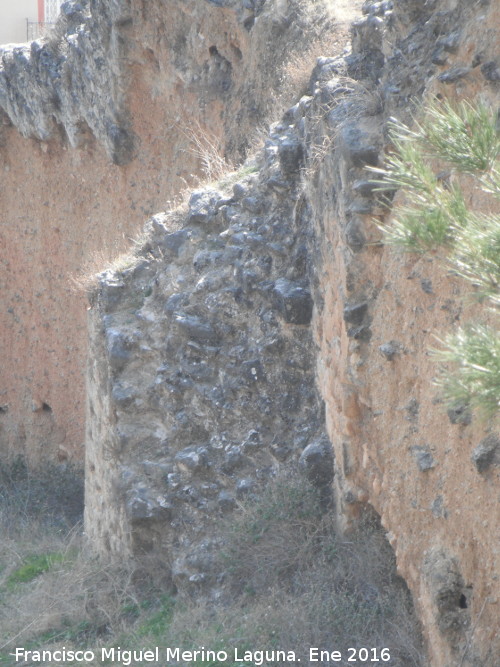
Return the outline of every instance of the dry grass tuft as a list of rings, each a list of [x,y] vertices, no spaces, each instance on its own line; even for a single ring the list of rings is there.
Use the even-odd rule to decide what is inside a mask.
[[[346,656],[348,647],[391,647],[391,665],[417,666],[423,664],[420,632],[409,593],[403,581],[396,574],[395,557],[376,516],[368,510],[358,530],[347,537],[337,534],[332,511],[324,512],[319,494],[300,476],[288,475],[276,479],[257,500],[243,504],[240,511],[224,528],[225,549],[223,555],[227,573],[227,584],[232,593],[227,606],[218,608],[206,628],[209,635],[212,624],[223,628],[228,642],[235,636],[250,646],[285,647],[295,651],[302,661],[307,660],[306,648],[313,646],[341,650]]]
[[[330,511],[326,514],[316,491],[298,475],[281,476],[263,490],[261,497],[246,501],[221,525],[222,544],[217,602],[207,596],[172,595],[164,561],[140,563],[107,563],[96,559],[87,550],[79,528],[64,532],[55,529],[40,531],[32,521],[30,542],[26,531],[12,531],[0,550],[0,636],[4,639],[0,651],[4,664],[13,664],[7,651],[19,645],[42,649],[61,647],[95,649],[104,645],[137,648],[142,646],[179,647],[189,651],[201,646],[230,653],[235,647],[293,650],[305,665],[309,646],[346,651],[348,647],[390,647],[390,666],[419,667],[423,664],[420,634],[408,591],[396,574],[394,556],[375,517],[368,512],[358,531],[347,538],[337,534]],[[16,576],[26,563],[44,563],[30,578]],[[268,660],[267,667],[277,664]]]
[[[198,179],[198,184],[205,182],[214,182],[220,180],[228,173],[235,170],[235,165],[225,156],[224,149],[225,141],[224,137],[219,136],[197,121],[188,126],[177,125],[177,130],[186,138],[188,145],[184,151],[194,156],[199,165],[199,170],[201,175]],[[195,176],[191,175],[195,181]]]

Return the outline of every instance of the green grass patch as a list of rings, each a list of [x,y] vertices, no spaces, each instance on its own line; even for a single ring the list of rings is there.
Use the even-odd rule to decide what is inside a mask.
[[[138,638],[148,637],[157,640],[161,639],[165,634],[172,619],[175,606],[175,601],[173,597],[169,595],[162,595],[153,605],[158,608],[153,613],[140,623],[134,634]],[[141,604],[142,609],[149,607],[151,603],[146,601]]]
[[[21,584],[27,583],[32,581],[36,578],[56,565],[65,561],[67,557],[64,553],[48,553],[28,556],[23,564],[12,572],[11,572],[6,581],[6,587],[11,589]]]

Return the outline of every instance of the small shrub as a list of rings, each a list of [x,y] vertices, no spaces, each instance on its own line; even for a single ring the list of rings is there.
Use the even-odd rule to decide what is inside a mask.
[[[468,219],[467,226],[457,231],[454,241],[452,254],[450,263],[454,271],[473,285],[475,294],[481,299],[490,301],[494,306],[500,306],[500,216],[491,215],[470,214]]]
[[[224,138],[218,136],[208,128],[203,126],[197,121],[188,127],[180,126],[178,128],[179,132],[185,137],[188,143],[188,147],[184,151],[193,155],[199,164],[199,169],[202,175],[199,181],[206,181],[211,182],[220,180],[229,173],[234,171],[235,165],[227,159],[224,153]]]
[[[426,251],[444,245],[453,245],[456,235],[469,225],[471,213],[465,203],[458,183],[454,182],[454,172],[472,175],[484,187],[493,184],[490,175],[495,172],[500,149],[500,139],[496,127],[496,117],[493,111],[482,105],[475,107],[464,101],[456,109],[446,102],[441,104],[434,103],[425,110],[422,121],[411,129],[393,118],[389,130],[393,151],[388,155],[385,168],[372,168],[373,172],[379,175],[379,189],[385,191],[404,190],[408,204],[397,208],[394,213],[394,222],[386,226],[382,225],[385,242],[399,246],[411,251]]]
[[[319,492],[298,474],[285,474],[272,481],[257,499],[242,502],[238,512],[228,519],[222,531],[224,543],[222,563],[226,570],[231,598],[227,605],[202,612],[191,602],[183,613],[179,608],[171,630],[174,634],[182,617],[207,615],[205,620],[190,625],[197,628],[189,640],[197,645],[210,645],[210,636],[225,637],[225,646],[246,644],[270,649],[288,647],[306,661],[305,647],[317,646],[341,649],[346,653],[348,646],[361,646],[369,640],[371,646],[391,645],[393,649],[390,665],[420,665],[422,653],[418,628],[408,590],[396,573],[395,558],[375,515],[367,511],[357,531],[344,538],[337,533],[332,513],[325,511]]]
[[[164,635],[173,615],[175,606],[174,598],[169,595],[160,595],[159,599],[152,605],[148,604],[150,601],[143,602],[139,607],[143,610],[148,610],[150,614],[147,618],[143,619],[140,625],[134,633],[137,638],[149,637],[158,641]]]
[[[391,647],[390,667],[422,667],[421,637],[408,591],[396,573],[394,555],[375,516],[367,512],[359,530],[345,538],[336,533],[332,515],[323,510],[317,491],[298,475],[281,475],[267,485],[259,499],[247,499],[227,520],[222,530],[225,546],[220,565],[227,578],[222,578],[217,602],[204,596],[171,596],[165,586],[157,587],[158,570],[150,575],[133,565],[100,562],[87,554],[76,536],[69,541],[46,529],[43,543],[34,532],[27,556],[20,552],[28,547],[22,542],[12,542],[5,553],[15,553],[34,568],[24,575],[20,567],[7,569],[18,579],[26,577],[25,586],[3,587],[0,602],[0,650],[2,659],[10,665],[6,651],[14,646],[52,648],[63,643],[69,649],[119,645],[124,649],[142,646],[176,647],[190,651],[199,647],[228,651],[227,667],[233,667],[232,646],[244,651],[257,648],[294,650],[306,665],[308,646],[345,650],[349,646]],[[276,663],[268,661],[265,667],[273,667]],[[46,549],[50,537],[53,549]]]

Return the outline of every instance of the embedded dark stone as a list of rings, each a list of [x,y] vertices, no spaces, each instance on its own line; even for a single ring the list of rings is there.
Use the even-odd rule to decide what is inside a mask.
[[[364,197],[368,197],[372,196],[374,191],[381,185],[375,181],[371,180],[359,180],[355,181],[352,187],[353,191]]]
[[[473,58],[471,62],[472,69],[480,65],[483,61],[483,54],[481,53],[476,53]]]
[[[192,340],[202,343],[213,343],[217,342],[219,338],[218,335],[210,323],[196,316],[177,314],[175,316],[175,320],[183,332]]]
[[[172,518],[172,508],[166,501],[161,504],[154,499],[150,497],[147,491],[142,489],[137,489],[127,502],[125,510],[128,517],[132,523],[148,521],[166,521]]]
[[[442,46],[438,46],[433,53],[431,57],[431,62],[436,65],[440,66],[444,66],[447,61],[447,57],[444,49]]]
[[[436,462],[434,460],[429,447],[425,446],[415,446],[410,449],[415,459],[420,470],[424,472],[433,468],[436,466]]]
[[[236,488],[236,495],[238,499],[240,499],[250,495],[256,490],[256,484],[254,480],[248,479],[242,479],[237,482]]]
[[[280,277],[275,283],[273,289],[274,301],[277,309],[287,323],[306,325],[310,323],[312,317],[313,303],[310,292],[300,284],[288,280]]]
[[[85,7],[79,2],[64,2],[61,6],[61,14],[65,16],[69,21],[75,22],[82,23],[84,19]]]
[[[446,51],[450,53],[455,53],[458,49],[460,41],[460,31],[455,31],[444,37],[440,38],[439,43],[443,48]]]
[[[382,33],[381,29],[383,25],[383,20],[379,17],[372,13],[354,21],[351,25],[351,30],[354,50],[359,53],[368,52],[379,52],[382,44]]]
[[[110,366],[113,371],[118,372],[122,370],[131,356],[130,343],[125,335],[118,331],[112,329],[108,331],[107,340],[108,359]]]
[[[214,217],[217,211],[217,205],[221,199],[220,193],[212,190],[203,190],[199,191],[194,191],[189,200],[189,212],[187,218],[187,224],[203,223],[207,223]]]
[[[347,332],[348,337],[358,340],[365,341],[365,342],[371,340],[372,332],[369,326],[365,325],[354,327],[350,327]]]
[[[124,387],[119,384],[115,384],[112,389],[112,397],[115,403],[119,405],[121,408],[125,408],[131,405],[136,397],[136,392],[134,388],[130,387]]]
[[[390,12],[393,8],[393,0],[383,0],[376,2],[365,2],[362,7],[362,13],[366,15],[380,16],[384,16],[388,12]]]
[[[180,306],[185,306],[189,301],[189,295],[185,293],[179,292],[171,295],[167,300],[165,304],[165,311],[168,313],[173,313],[178,310]]]
[[[414,422],[418,420],[420,405],[416,398],[411,398],[405,408],[408,414],[407,419]]]
[[[356,495],[352,490],[349,490],[344,493],[343,498],[344,502],[349,505],[354,504],[358,502],[358,499]]]
[[[424,292],[428,294],[432,294],[433,292],[432,281],[429,279],[425,279],[425,278],[420,281],[421,287]]]
[[[482,440],[478,446],[474,450],[471,457],[472,461],[479,473],[486,472],[491,466],[500,466],[500,437],[496,434],[490,434]]]
[[[110,281],[105,277],[101,284],[102,288],[100,291],[100,303],[103,309],[107,313],[111,313],[117,310],[122,301],[126,296],[127,292],[125,284],[122,280],[116,280]]]
[[[249,431],[244,441],[242,442],[241,447],[243,451],[249,453],[254,452],[262,447],[262,440],[260,435],[258,431],[253,429]]]
[[[303,162],[304,156],[303,148],[301,143],[294,139],[286,138],[279,144],[278,149],[279,158],[282,171],[286,174],[290,174],[298,172]]]
[[[181,247],[190,239],[191,235],[191,231],[187,229],[183,229],[178,231],[170,233],[163,237],[161,244],[164,248],[169,250],[173,253],[177,255]]]
[[[242,363],[242,376],[246,379],[252,382],[256,382],[264,379],[265,377],[263,368],[260,360],[257,359],[255,360],[246,361]]]
[[[218,498],[218,505],[222,512],[227,512],[233,510],[236,506],[236,502],[232,495],[226,491],[220,491]]]
[[[249,31],[251,30],[255,22],[255,18],[254,16],[250,16],[243,21],[243,24],[246,30]]]
[[[446,84],[450,84],[454,83],[467,75],[470,71],[470,67],[461,67],[457,66],[452,68],[441,74],[437,77],[439,81]]]
[[[231,447],[226,453],[224,460],[221,466],[221,469],[224,473],[229,474],[233,472],[244,464],[246,460],[241,451],[240,447]]]
[[[500,81],[500,69],[495,61],[489,61],[481,66],[481,71],[483,75],[488,81],[492,82],[496,82]]]
[[[442,635],[455,643],[464,637],[470,622],[467,599],[467,589],[456,560],[443,550],[434,547],[428,551],[425,557],[423,568],[424,575],[429,583],[431,593],[437,612],[437,625]]]
[[[444,504],[443,496],[439,495],[434,500],[431,505],[431,509],[432,513],[435,518],[448,518],[448,512],[445,507]]]
[[[285,192],[288,188],[288,184],[282,179],[276,176],[275,176],[268,179],[267,184],[268,187],[276,192],[281,193]]]
[[[216,264],[221,258],[223,254],[221,251],[212,251],[202,250],[197,252],[193,259],[193,265],[196,271],[200,272],[208,267]]]
[[[379,346],[379,351],[387,360],[392,361],[397,353],[399,352],[399,346],[395,341],[390,341]]]
[[[204,360],[191,361],[186,359],[183,359],[180,365],[182,372],[192,380],[199,382],[208,381],[214,378],[214,370],[212,366]]]
[[[466,426],[470,424],[472,420],[472,414],[468,406],[463,404],[456,404],[448,409],[447,412],[449,419],[452,424],[457,424]]]
[[[204,447],[192,446],[184,449],[177,453],[174,458],[179,467],[186,471],[188,470],[194,472],[207,468],[209,464],[208,455],[208,450]]]
[[[270,450],[272,455],[280,462],[285,462],[290,456],[292,452],[291,447],[284,445],[273,445]]]
[[[326,81],[330,81],[333,77],[341,75],[344,73],[344,65],[341,58],[327,57],[322,56],[317,59],[317,63],[312,71],[310,79],[310,88],[312,93],[316,82]],[[307,99],[308,109],[310,105],[310,98]]]
[[[253,196],[248,196],[241,199],[241,204],[242,208],[256,215],[260,214],[263,210],[264,206],[264,202],[260,198]]]
[[[347,225],[345,231],[346,241],[350,248],[355,252],[359,252],[364,247],[366,240],[364,233],[364,226],[362,222],[358,219],[354,217]]]
[[[113,163],[119,166],[125,166],[133,159],[135,152],[136,138],[133,132],[110,122],[106,128],[108,137],[110,143],[111,155]]]
[[[246,187],[240,183],[237,183],[233,185],[233,195],[234,199],[239,200],[246,196],[247,191]]]
[[[355,167],[362,167],[366,165],[376,166],[378,162],[379,148],[373,144],[369,136],[358,127],[350,125],[345,128],[341,133],[341,142],[344,155]]]
[[[348,305],[344,306],[343,315],[345,322],[351,324],[360,325],[362,322],[367,312],[368,308],[368,303],[366,302],[356,304]]]
[[[324,486],[328,484],[333,480],[334,474],[334,460],[331,444],[324,439],[317,442],[310,443],[303,451],[299,459],[299,464],[305,472],[306,476],[309,481],[317,486]]]
[[[371,213],[373,209],[373,204],[371,200],[364,198],[356,198],[349,204],[348,209],[349,212],[356,215],[366,215]]]

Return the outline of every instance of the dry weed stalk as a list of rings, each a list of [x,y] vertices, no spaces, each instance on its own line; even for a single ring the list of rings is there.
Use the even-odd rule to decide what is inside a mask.
[[[188,147],[184,151],[194,156],[200,164],[200,166],[203,177],[198,179],[199,182],[204,181],[212,182],[220,180],[228,173],[234,170],[235,166],[232,162],[227,159],[224,153],[224,142],[223,138],[219,136],[197,120],[188,126],[178,124],[174,127],[188,140]],[[196,175],[191,175],[194,179]]]

